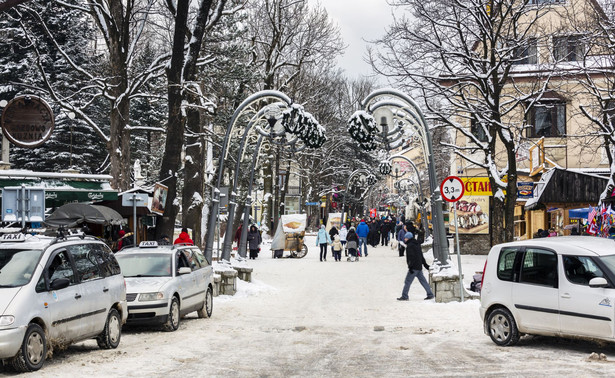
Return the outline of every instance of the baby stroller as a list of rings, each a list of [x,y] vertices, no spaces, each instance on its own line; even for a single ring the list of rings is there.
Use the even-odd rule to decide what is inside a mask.
[[[349,257],[348,255],[347,261],[352,262],[359,261],[359,256],[358,258],[357,251],[358,245],[356,241],[347,241],[346,247]]]

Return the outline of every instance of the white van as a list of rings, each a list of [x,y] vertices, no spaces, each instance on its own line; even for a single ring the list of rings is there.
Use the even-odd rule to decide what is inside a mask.
[[[90,338],[96,338],[99,347],[106,349],[115,348],[120,344],[121,328],[127,317],[125,284],[119,265],[108,246],[96,238],[78,235],[57,238],[19,234],[6,234],[0,237],[0,359],[11,364],[19,371],[35,371],[42,367],[46,357],[56,348],[65,347],[75,342]]]
[[[615,241],[597,237],[579,236],[533,239],[496,245],[490,250],[485,266],[482,285],[480,315],[483,320],[485,333],[498,345],[507,346],[516,344],[522,334],[587,338],[613,341],[614,337],[615,299]]]

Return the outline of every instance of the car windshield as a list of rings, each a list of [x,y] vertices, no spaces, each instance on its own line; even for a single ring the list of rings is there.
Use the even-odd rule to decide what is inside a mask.
[[[126,277],[162,277],[171,276],[171,271],[172,261],[170,255],[142,253],[130,254],[120,254],[115,255],[121,268],[122,274]]]
[[[30,281],[42,254],[42,250],[33,250],[29,249],[25,250],[13,249],[0,249],[0,287],[16,287],[25,285]]]
[[[607,267],[611,272],[615,274],[615,255],[610,255],[608,256],[604,256],[600,257],[600,259]]]

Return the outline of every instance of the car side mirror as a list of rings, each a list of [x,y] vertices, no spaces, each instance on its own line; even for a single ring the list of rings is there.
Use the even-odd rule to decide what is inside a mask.
[[[178,271],[178,274],[181,275],[186,274],[190,274],[192,272],[191,268],[187,267],[180,267]]]
[[[599,288],[608,287],[608,283],[606,279],[603,277],[594,277],[596,278],[592,278],[589,282],[589,286],[593,288]]]
[[[57,278],[52,281],[50,285],[50,289],[53,290],[59,290],[68,287],[70,284],[70,280],[67,278]]]

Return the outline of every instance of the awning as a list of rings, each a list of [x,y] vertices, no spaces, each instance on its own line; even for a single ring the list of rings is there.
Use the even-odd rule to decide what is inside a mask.
[[[59,207],[44,222],[47,226],[54,227],[58,227],[62,226],[69,227],[73,227],[83,223],[88,223],[106,225],[112,224],[117,226],[123,222],[123,217],[113,209],[103,206],[85,204],[81,203],[70,203]]]
[[[534,191],[534,197],[526,202],[525,209],[530,210],[539,207],[540,205],[559,204],[597,204],[608,182],[607,178],[593,174],[582,173],[559,168],[553,168],[542,174],[541,179],[536,183],[536,187]]]
[[[111,189],[108,182],[49,179],[16,179],[0,178],[0,188],[20,186],[23,184],[27,187],[42,187],[45,191],[45,207],[55,207],[60,206],[68,202],[95,202],[105,200],[118,200],[118,191]]]

